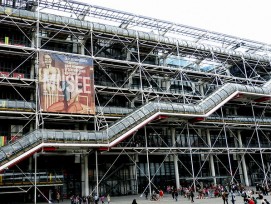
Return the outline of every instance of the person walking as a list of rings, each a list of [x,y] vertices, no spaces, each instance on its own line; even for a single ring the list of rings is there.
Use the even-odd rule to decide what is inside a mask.
[[[107,200],[108,204],[110,204],[111,199],[109,193],[107,196]]]
[[[148,197],[148,191],[147,190],[143,193],[145,193],[145,198],[147,201]]]
[[[59,203],[60,199],[60,194],[57,190],[56,197],[57,203]]]
[[[226,191],[225,190],[222,194],[222,196],[223,204],[228,204],[228,192]]]
[[[104,204],[105,198],[105,196],[103,194],[100,199],[102,203],[103,204]]]
[[[194,194],[193,190],[191,190],[190,195],[191,203],[195,202],[194,201]]]
[[[175,197],[175,191],[173,190],[171,192],[173,200]]]
[[[97,193],[94,197],[94,200],[95,204],[98,204],[99,200],[99,197]]]
[[[231,198],[230,196],[232,204],[235,204],[236,199],[235,198],[235,194],[232,190],[231,193]]]
[[[174,196],[177,203],[178,200],[178,193],[177,188],[174,193]]]

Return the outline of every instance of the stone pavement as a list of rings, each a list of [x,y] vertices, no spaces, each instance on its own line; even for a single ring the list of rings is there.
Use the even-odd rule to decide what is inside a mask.
[[[110,204],[132,204],[133,199],[136,199],[137,203],[140,204],[156,204],[154,203],[161,204],[168,204],[172,203],[172,204],[176,203],[185,204],[191,204],[191,201],[186,198],[182,197],[184,196],[179,196],[179,198],[177,202],[176,201],[172,199],[171,195],[167,194],[166,194],[163,199],[160,199],[160,201],[153,201],[147,200],[143,197],[140,197],[140,195],[134,195],[115,197],[111,197],[111,201]],[[211,198],[209,199],[193,199],[195,200],[194,204],[223,204],[223,200],[220,198]],[[236,196],[236,200],[235,204],[243,204],[243,198],[240,196]],[[59,203],[61,204],[70,204],[70,200],[65,200],[62,202]],[[269,202],[271,201],[271,197],[270,195],[268,196],[264,196]],[[231,204],[232,203],[229,199],[229,204]],[[257,197],[256,193],[253,197]],[[44,203],[37,203],[40,204],[46,204]],[[101,204],[101,201],[99,201],[99,204]],[[260,204],[262,203],[258,203],[256,204]],[[107,202],[104,203],[107,204]]]
[[[117,197],[111,197],[112,202],[109,203],[114,204],[131,204],[133,199],[136,199],[138,204],[148,204],[152,203],[163,204],[168,204],[172,203],[172,204],[176,203],[187,204],[191,204],[191,201],[186,198],[182,197],[184,196],[179,196],[177,203],[169,194],[166,194],[163,199],[160,199],[160,201],[154,201],[146,200],[143,196],[141,199],[140,195],[129,196]],[[208,199],[194,199],[194,204],[223,204],[223,202],[222,198],[212,198]],[[243,204],[243,198],[240,196],[236,196],[236,200],[235,204]],[[265,198],[269,201],[271,201],[271,196],[265,196]],[[230,204],[231,204],[230,200],[229,203]],[[254,196],[257,197],[257,195]]]

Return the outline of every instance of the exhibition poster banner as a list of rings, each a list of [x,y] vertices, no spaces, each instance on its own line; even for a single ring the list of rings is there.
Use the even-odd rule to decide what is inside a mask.
[[[89,114],[95,114],[94,76],[93,65],[93,60],[90,58],[85,58],[65,55],[46,52],[40,52],[39,63],[39,70],[40,104],[42,112],[68,113]]]

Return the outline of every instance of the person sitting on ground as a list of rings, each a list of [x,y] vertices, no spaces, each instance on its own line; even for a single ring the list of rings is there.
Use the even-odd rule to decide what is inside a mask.
[[[151,200],[155,201],[159,200],[157,198],[157,194],[154,189],[151,197]]]
[[[161,189],[160,188],[159,193],[160,198],[163,198],[164,194],[163,190]]]

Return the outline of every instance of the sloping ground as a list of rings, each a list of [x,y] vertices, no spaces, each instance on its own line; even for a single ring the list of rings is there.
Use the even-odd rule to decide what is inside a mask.
[[[51,130],[42,129],[33,131],[12,143],[5,146],[0,149],[0,171],[10,166],[31,155],[45,147],[67,147],[71,148],[86,147],[96,148],[100,147],[105,148],[109,148],[117,144],[138,129],[147,124],[161,115],[171,115],[189,118],[200,117],[207,117],[234,97],[239,94],[247,95],[251,95],[259,97],[271,97],[270,93],[269,82],[267,82],[265,86],[260,87],[256,87],[245,85],[233,84],[229,83],[224,85],[206,98],[201,102],[195,105],[193,104],[180,104],[174,103],[152,102],[148,103],[132,112],[128,115],[117,121],[110,126],[108,128],[98,132]]]

